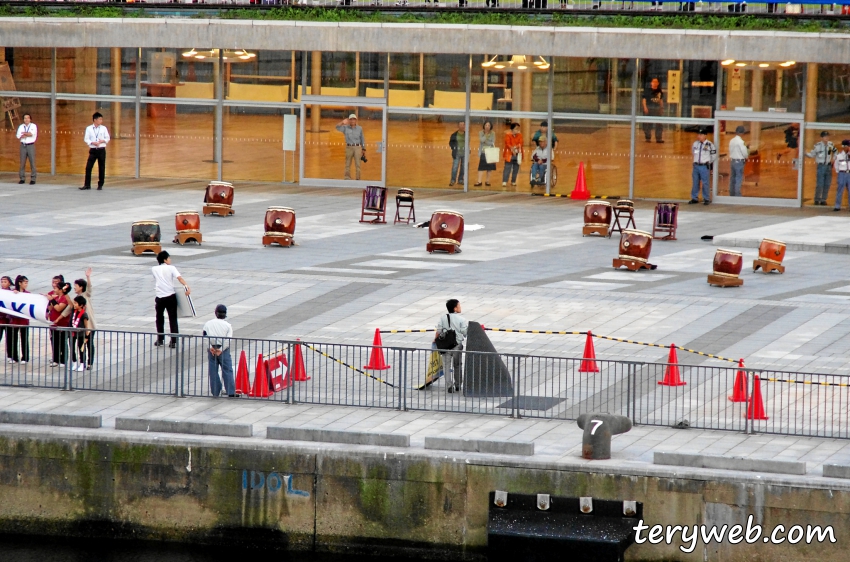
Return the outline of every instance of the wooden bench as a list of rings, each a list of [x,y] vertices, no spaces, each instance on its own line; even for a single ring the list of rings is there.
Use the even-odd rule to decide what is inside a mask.
[[[214,99],[214,84],[211,82],[187,82],[185,83],[181,83],[176,86],[175,97],[180,98],[211,99]]]
[[[434,103],[428,107],[443,109],[457,109],[462,110],[466,109],[466,93],[434,90]],[[493,102],[493,93],[470,93],[470,109],[474,111],[491,110]]]
[[[389,89],[387,102],[389,107],[410,107],[421,108],[425,106],[425,90],[413,90]],[[381,98],[385,97],[383,88],[370,88],[366,87],[366,97]]]
[[[289,85],[273,85],[245,84],[230,82],[228,86],[228,93],[227,100],[239,100],[254,101],[277,102],[289,102]]]

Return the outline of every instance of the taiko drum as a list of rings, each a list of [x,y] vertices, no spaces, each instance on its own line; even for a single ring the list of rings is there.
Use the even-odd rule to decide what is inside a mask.
[[[652,235],[646,232],[635,230],[624,230],[621,234],[619,249],[619,258],[622,260],[629,260],[646,263],[650,256],[652,241]]]
[[[413,189],[407,188],[398,188],[397,199],[404,201],[409,201],[414,199],[414,193]]]
[[[200,229],[200,217],[198,212],[192,211],[177,212],[175,218],[175,226],[178,233],[187,232],[198,232]]]
[[[131,229],[131,239],[134,245],[147,244],[159,244],[161,241],[161,234],[160,227],[157,221],[150,220],[146,221],[138,221],[133,223]]]
[[[207,186],[204,203],[215,205],[221,205],[232,206],[234,197],[234,192],[232,184],[221,182],[212,182]]]
[[[461,214],[451,211],[436,211],[432,215],[429,227],[429,239],[428,250],[439,249],[450,250],[461,245],[464,231],[464,219]]]
[[[612,219],[612,212],[610,203],[606,201],[595,201],[586,203],[584,210],[584,220],[585,226],[601,226],[610,227]]]
[[[724,277],[737,278],[742,271],[743,263],[743,258],[742,253],[734,251],[722,249],[717,249],[713,261],[713,269],[714,275]]]
[[[269,207],[266,212],[265,219],[265,229],[266,235],[287,235],[290,237],[294,236],[296,221],[296,215],[294,209],[283,207]]]
[[[634,205],[633,201],[629,200],[622,199],[617,201],[615,207],[621,209],[634,209]]]
[[[786,248],[786,244],[782,242],[765,238],[762,241],[759,247],[759,259],[776,264],[781,264],[784,259]]]

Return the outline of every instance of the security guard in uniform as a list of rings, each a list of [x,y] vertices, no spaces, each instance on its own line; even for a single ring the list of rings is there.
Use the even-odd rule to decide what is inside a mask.
[[[814,205],[826,205],[829,189],[831,184],[832,172],[832,160],[837,151],[836,146],[829,140],[830,135],[828,131],[824,131],[820,133],[821,140],[813,146],[813,149],[805,155],[816,160],[817,168],[817,174],[816,189],[814,199]]]
[[[697,204],[700,190],[700,183],[702,186],[703,201],[705,205],[710,205],[710,171],[713,164],[717,158],[717,151],[715,146],[712,142],[707,140],[707,128],[701,127],[698,131],[698,140],[693,143],[692,148],[693,161],[692,182],[691,199],[688,204]]]
[[[840,211],[844,191],[848,191],[848,204],[850,204],[850,140],[846,139],[842,141],[842,151],[837,153],[834,160],[834,167],[837,173],[837,190],[834,211]]]

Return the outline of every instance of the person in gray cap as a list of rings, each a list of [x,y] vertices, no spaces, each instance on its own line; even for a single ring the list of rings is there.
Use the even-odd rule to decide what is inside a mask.
[[[850,207],[850,140],[846,139],[842,141],[842,150],[836,154],[834,161],[834,167],[837,173],[837,190],[834,211],[840,211],[844,191],[848,191],[848,204]]]
[[[692,146],[693,165],[692,178],[692,187],[690,204],[695,204],[699,203],[700,184],[701,184],[704,204],[709,206],[710,202],[710,169],[717,157],[717,150],[713,143],[707,139],[708,130],[704,127],[698,128],[698,137]]]
[[[821,140],[816,143],[811,151],[806,153],[806,157],[814,158],[817,165],[816,188],[814,198],[814,205],[826,205],[829,189],[831,184],[832,172],[832,159],[838,150],[830,140],[830,135],[828,131],[824,131],[820,133]]]
[[[743,180],[745,163],[749,155],[749,149],[740,135],[746,132],[744,126],[738,126],[735,131],[736,135],[729,143],[729,152],[731,175],[730,173],[729,195],[741,197],[741,188]]]
[[[227,313],[226,305],[220,304],[215,307],[215,318],[208,321],[203,327],[203,335],[209,338],[208,357],[208,372],[211,396],[218,397],[222,391],[222,383],[227,396],[235,397],[235,387],[230,349],[230,340],[233,336],[233,330],[231,324],[225,320]],[[221,378],[219,378],[219,366],[221,370]]]
[[[345,170],[344,179],[351,180],[350,169],[352,160],[354,161],[356,172],[356,180],[361,180],[361,159],[365,159],[365,139],[362,127],[357,124],[357,116],[352,113],[348,118],[343,120],[336,126],[336,130],[343,133],[346,145],[345,154]]]

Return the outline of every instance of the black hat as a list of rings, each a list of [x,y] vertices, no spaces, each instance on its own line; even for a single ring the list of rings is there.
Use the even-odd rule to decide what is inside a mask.
[[[850,146],[850,140],[846,139],[842,141],[842,146]]]
[[[820,137],[823,137],[828,136],[831,134],[827,131],[823,131],[820,133]]]
[[[707,135],[708,133],[708,129],[705,127],[700,127],[697,132],[698,134]]]
[[[216,316],[220,318],[224,318],[225,317],[227,313],[227,309],[225,305],[221,304],[220,304],[216,306],[215,311]]]
[[[740,134],[745,133],[745,127],[741,125],[739,125],[738,127],[737,125],[735,132],[736,134]]]

